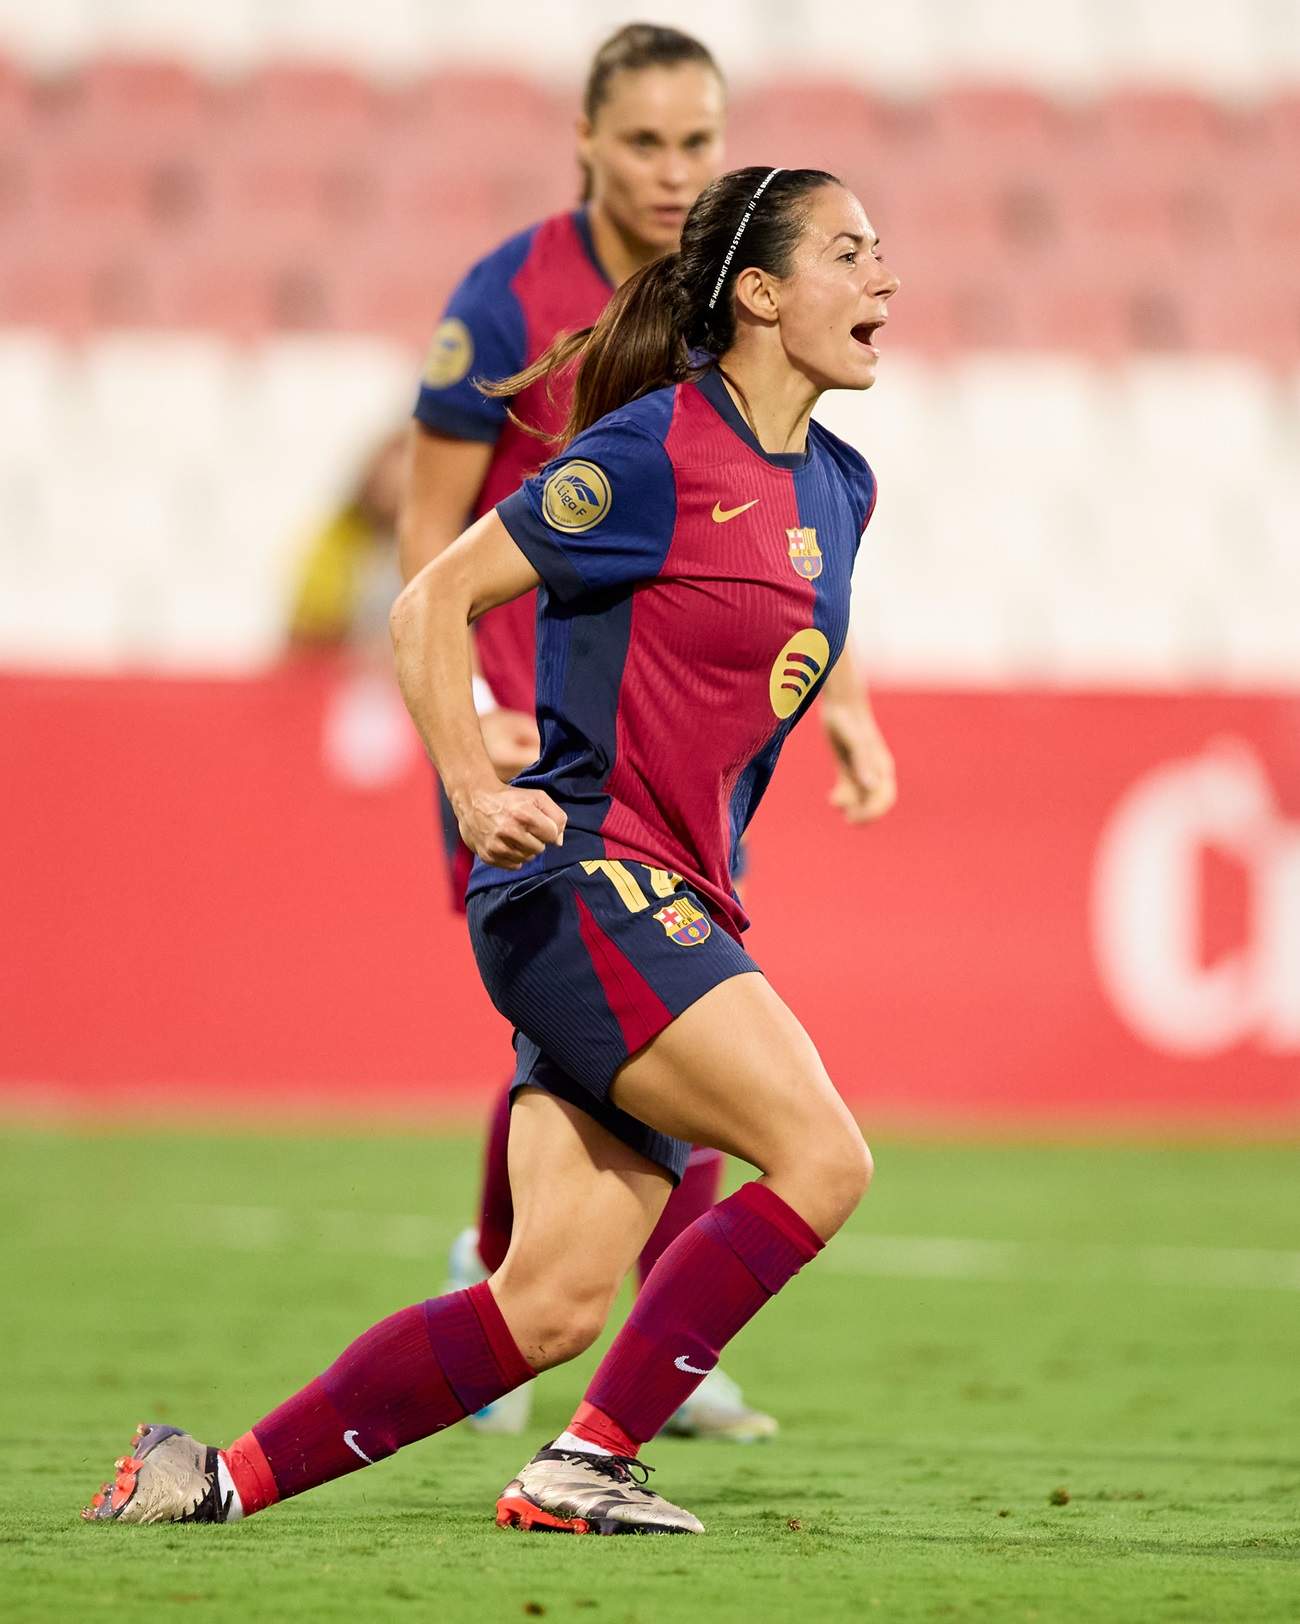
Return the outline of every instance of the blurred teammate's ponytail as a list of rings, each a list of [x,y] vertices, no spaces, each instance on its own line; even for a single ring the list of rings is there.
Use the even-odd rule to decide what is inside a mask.
[[[820,170],[753,167],[727,173],[711,182],[698,197],[683,226],[680,251],[650,262],[621,285],[592,329],[560,336],[534,364],[510,378],[478,385],[486,395],[509,399],[544,379],[553,385],[559,374],[576,367],[570,414],[556,441],[563,444],[613,410],[656,389],[697,376],[731,348],[736,334],[734,283],[741,270],[757,267],[780,279],[792,273],[794,252],[803,230],[807,196],[837,178]]]
[[[583,91],[582,110],[588,126],[594,125],[601,108],[610,97],[611,83],[618,71],[636,72],[653,67],[672,68],[693,63],[708,69],[722,82],[722,74],[713,56],[703,43],[689,35],[671,27],[642,23],[631,23],[620,28],[603,42],[593,57]],[[588,202],[592,195],[592,177],[586,165],[582,164],[583,183],[581,201]]]

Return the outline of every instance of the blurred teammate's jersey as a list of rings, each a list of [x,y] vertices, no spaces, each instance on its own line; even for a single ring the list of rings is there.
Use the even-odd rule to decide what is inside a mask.
[[[477,263],[453,293],[432,343],[414,416],[430,430],[456,438],[495,444],[494,454],[472,515],[476,518],[519,487],[554,449],[510,422],[505,401],[484,397],[474,381],[505,378],[534,361],[559,333],[591,327],[614,291],[595,255],[585,210],[551,217],[512,238]],[[486,614],[475,627],[483,674],[500,705],[531,714],[535,707],[535,599],[529,594]],[[519,419],[550,434],[559,431],[567,415],[570,390],[560,386],[549,399],[547,385],[541,382],[508,403]]]

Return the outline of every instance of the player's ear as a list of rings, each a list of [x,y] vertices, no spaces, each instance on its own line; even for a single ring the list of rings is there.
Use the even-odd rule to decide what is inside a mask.
[[[735,297],[738,304],[753,317],[765,323],[773,322],[778,318],[779,310],[778,292],[774,279],[766,272],[753,266],[739,272],[735,282]]]
[[[575,122],[575,136],[577,156],[581,164],[590,169],[591,156],[590,151],[593,132],[591,121],[584,115],[580,115]]]

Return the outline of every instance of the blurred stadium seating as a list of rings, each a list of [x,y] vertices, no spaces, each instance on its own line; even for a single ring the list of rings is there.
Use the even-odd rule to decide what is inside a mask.
[[[886,342],[888,390],[878,399],[830,401],[827,415],[868,450],[883,484],[859,629],[880,675],[912,681],[1277,684],[1300,677],[1300,646],[1284,607],[1297,588],[1300,307],[1300,7],[1060,2],[1045,30],[1026,0],[902,5],[863,24],[857,8],[826,2],[788,20],[736,0],[710,10],[708,36],[735,75],[729,156],[831,166],[860,188],[905,284]],[[0,91],[0,658],[11,663],[237,668],[272,658],[281,640],[285,575],[294,547],[385,423],[401,415],[440,302],[468,260],[510,229],[572,199],[573,49],[623,17],[613,6],[542,5],[517,18],[506,59],[483,18],[439,18],[413,0],[352,5],[166,5],[160,0],[61,0],[38,8],[1,0]]]

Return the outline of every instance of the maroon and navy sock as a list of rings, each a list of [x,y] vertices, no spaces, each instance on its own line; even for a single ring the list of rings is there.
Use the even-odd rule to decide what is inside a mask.
[[[349,1346],[323,1374],[260,1421],[221,1454],[246,1515],[389,1456],[402,1447],[444,1429],[509,1392],[535,1375],[521,1354],[486,1282],[403,1310],[377,1323]]]
[[[822,1248],[823,1242],[805,1221],[766,1185],[752,1181],[695,1221],[666,1248],[641,1291],[626,1322],[599,1367],[567,1432],[615,1454],[636,1455],[639,1446],[655,1436],[715,1364],[726,1343]]]
[[[640,1286],[644,1286],[656,1263],[666,1248],[692,1223],[709,1211],[717,1202],[722,1176],[724,1159],[720,1151],[707,1147],[696,1147],[692,1152],[682,1178],[670,1195],[657,1224],[639,1256],[637,1267]]]
[[[501,1266],[509,1247],[513,1223],[513,1202],[509,1175],[508,1150],[512,1091],[508,1085],[498,1097],[491,1116],[485,1152],[478,1235],[478,1251],[485,1268],[491,1273]]]

